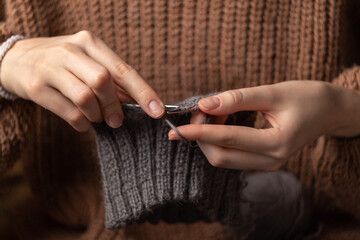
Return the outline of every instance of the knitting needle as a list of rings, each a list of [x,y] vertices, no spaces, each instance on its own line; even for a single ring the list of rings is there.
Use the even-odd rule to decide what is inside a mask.
[[[183,113],[194,112],[196,109],[196,107],[193,107],[185,109],[178,109],[180,108],[178,105],[178,108],[174,109],[167,110],[167,114],[174,114]]]
[[[180,106],[174,105],[165,104],[165,109],[168,114],[174,113],[178,113],[182,111],[178,109],[181,107]],[[122,106],[126,108],[140,108],[142,107],[138,104],[132,103],[122,103]]]

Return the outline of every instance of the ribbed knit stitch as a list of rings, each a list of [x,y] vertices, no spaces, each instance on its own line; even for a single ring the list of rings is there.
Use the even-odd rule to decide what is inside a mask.
[[[331,81],[338,73],[339,18],[342,1],[304,1],[296,0],[289,2],[284,0],[275,2],[267,1],[223,1],[219,0],[182,2],[173,0],[145,1],[136,0],[131,2],[110,0],[78,1],[49,1],[42,2],[17,0],[9,2],[6,22],[0,22],[1,40],[14,34],[24,34],[29,37],[69,34],[85,29],[92,31],[101,38],[146,79],[159,93],[164,100],[173,102],[194,95],[235,88],[253,86],[265,83],[270,83],[293,79],[316,79]]]
[[[176,210],[176,205],[193,205],[192,213],[184,209],[176,215],[173,210],[167,212],[163,210],[162,218],[171,222],[203,220],[216,220],[229,225],[238,226],[244,225],[244,219],[250,223],[250,219],[245,219],[241,213],[240,206],[242,199],[242,190],[246,184],[240,177],[241,171],[216,168],[210,165],[199,148],[193,148],[185,141],[169,141],[167,135],[170,128],[164,120],[157,120],[149,118],[142,110],[125,108],[125,119],[121,128],[111,129],[106,123],[94,124],[97,138],[99,156],[102,174],[106,215],[106,227],[111,228],[117,228],[132,223],[141,219],[155,221],[157,216],[148,214],[173,202]],[[245,112],[228,117],[228,124],[238,124],[250,126],[254,121],[255,114]],[[175,125],[185,124],[190,122],[191,113],[166,115]],[[197,96],[176,104],[183,110],[197,108],[197,103],[201,97]]]
[[[340,75],[349,45],[343,42],[346,36],[339,31],[348,28],[347,34],[357,33],[356,26],[344,17],[345,9],[353,7],[350,0],[281,0],[275,1],[251,0],[215,1],[198,0],[191,2],[172,0],[127,1],[121,0],[54,0],[50,1],[36,0],[0,0],[0,42],[14,35],[21,34],[29,38],[41,36],[54,36],[74,33],[84,29],[91,31],[101,38],[121,57],[140,73],[158,93],[164,102],[176,102],[189,96],[230,89],[299,79],[331,81],[337,76],[339,85],[351,88],[358,85],[358,66]],[[44,209],[51,218],[64,225],[86,229],[97,218],[102,200],[96,193],[101,191],[96,154],[91,147],[94,140],[91,134],[85,135],[76,133],[59,118],[40,108],[30,112],[21,100],[10,104],[1,100],[0,128],[1,134],[1,172],[9,168],[26,145],[33,151],[23,155],[26,173],[34,195],[39,199]],[[322,137],[298,151],[287,162],[285,168],[296,174],[318,209],[344,211],[359,217],[358,200],[359,181],[357,165],[360,154],[358,139],[339,139]],[[344,232],[342,222],[337,221],[335,225],[339,227],[339,236]],[[114,233],[100,239],[120,238],[119,234]],[[74,207],[73,203],[80,200],[85,207]],[[353,55],[359,54],[355,48],[349,48]],[[30,114],[36,115],[33,122]],[[25,141],[31,135],[33,140]]]

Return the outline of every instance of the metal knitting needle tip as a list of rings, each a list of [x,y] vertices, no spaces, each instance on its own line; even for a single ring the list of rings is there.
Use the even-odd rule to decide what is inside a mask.
[[[177,113],[181,112],[180,107],[181,106],[175,105],[165,104],[165,109],[168,114],[173,113]],[[142,107],[138,104],[134,103],[121,103],[122,107],[129,108],[135,108],[139,109]]]
[[[138,104],[134,103],[121,103],[122,107],[133,108],[140,108],[142,107]]]
[[[169,104],[165,105],[165,109],[168,115],[169,114],[175,112],[181,111],[180,110],[180,106],[176,105],[167,105]]]
[[[167,111],[167,114],[177,114],[181,113],[181,114],[195,111],[196,109],[196,107],[194,107],[186,109],[180,109],[179,105],[177,109],[175,109]]]

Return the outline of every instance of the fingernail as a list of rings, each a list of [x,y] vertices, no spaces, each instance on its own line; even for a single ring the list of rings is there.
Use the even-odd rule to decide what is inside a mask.
[[[108,121],[111,127],[116,128],[121,126],[122,122],[120,115],[121,114],[115,113],[114,113],[108,117]]]
[[[175,140],[176,135],[174,131],[172,130],[171,130],[168,135],[168,139],[171,140]]]
[[[152,114],[156,117],[160,116],[163,112],[163,108],[161,104],[156,100],[152,100],[149,105],[149,108]]]
[[[217,97],[207,97],[209,98],[205,98],[201,100],[200,99],[199,105],[200,103],[201,107],[205,109],[206,110],[212,110],[220,106],[220,99]]]

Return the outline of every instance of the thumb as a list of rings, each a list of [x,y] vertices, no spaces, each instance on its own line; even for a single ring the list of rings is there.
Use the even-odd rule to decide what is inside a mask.
[[[256,87],[231,90],[226,91],[217,95],[201,99],[198,104],[200,110],[206,113],[213,115],[222,115],[231,114],[240,111],[261,111],[272,110],[275,100],[271,85],[265,85]]]

